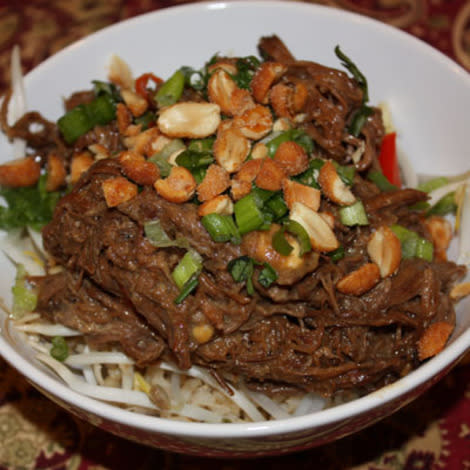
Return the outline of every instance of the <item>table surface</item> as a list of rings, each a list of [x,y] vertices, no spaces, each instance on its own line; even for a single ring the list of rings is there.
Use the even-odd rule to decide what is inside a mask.
[[[468,357],[442,381],[413,403],[381,422],[359,433],[322,447],[288,456],[245,461],[205,459],[173,454],[132,443],[109,434],[69,414],[36,391],[12,368],[0,358],[0,470],[41,469],[97,470],[102,469],[198,469],[249,470],[295,468],[299,470],[314,468],[342,470],[392,470],[470,469],[470,361]],[[11,46],[21,44],[24,70],[28,71],[46,58],[70,43],[108,25],[145,12],[189,2],[178,0],[0,0],[0,95],[5,89],[8,82]],[[470,2],[466,0],[325,0],[315,2],[358,12],[394,25],[426,41],[470,70]]]

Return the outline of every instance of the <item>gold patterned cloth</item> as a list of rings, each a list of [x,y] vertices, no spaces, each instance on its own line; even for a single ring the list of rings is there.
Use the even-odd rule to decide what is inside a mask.
[[[205,459],[174,454],[144,447],[111,435],[69,414],[32,388],[24,378],[0,358],[0,470],[47,469],[62,470],[187,469],[250,470],[295,468],[299,470],[399,470],[470,469],[470,361],[458,367],[443,380],[417,400],[392,416],[362,432],[325,446],[288,456],[245,461]],[[20,44],[26,72],[63,47],[103,27],[136,15],[189,1],[125,0],[0,0],[0,93],[4,92],[9,79],[8,74],[11,46]],[[466,0],[325,0],[315,2],[364,14],[396,26],[424,40],[470,70],[470,2]]]

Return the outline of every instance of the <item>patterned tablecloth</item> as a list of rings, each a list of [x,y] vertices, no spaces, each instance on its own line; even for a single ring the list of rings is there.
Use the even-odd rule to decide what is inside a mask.
[[[70,415],[33,389],[17,372],[0,359],[0,470],[43,469],[136,469],[213,469],[236,470],[295,468],[299,470],[315,468],[324,470],[335,469],[391,470],[470,469],[470,363],[468,359],[418,400],[382,422],[355,435],[322,447],[289,456],[248,461],[224,461],[183,456],[143,447],[108,434]],[[49,56],[70,43],[108,25],[145,12],[188,2],[176,0],[0,0],[0,93],[5,91],[11,48],[15,43],[21,44],[24,70],[29,70]],[[326,0],[317,2],[369,15],[403,29],[431,44],[470,70],[470,2],[466,0]]]

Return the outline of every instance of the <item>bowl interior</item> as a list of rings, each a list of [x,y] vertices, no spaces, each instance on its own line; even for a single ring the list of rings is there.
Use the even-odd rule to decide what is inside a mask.
[[[468,170],[468,111],[470,107],[470,77],[463,69],[425,44],[400,31],[363,17],[330,8],[293,2],[256,2],[202,3],[163,10],[117,24],[76,43],[46,61],[30,73],[26,79],[28,110],[38,110],[48,119],[57,119],[62,113],[62,98],[77,90],[88,88],[92,79],[106,79],[108,59],[115,53],[129,63],[135,76],[151,71],[165,79],[182,64],[199,68],[215,53],[243,56],[257,53],[256,45],[260,36],[278,34],[297,58],[312,60],[331,66],[341,67],[333,49],[338,43],[344,52],[356,62],[368,79],[371,103],[387,102],[398,134],[398,145],[411,161],[417,172],[437,175],[454,174]],[[469,301],[459,304],[457,315],[457,327],[445,351],[396,384],[354,402],[308,416],[275,422],[240,425],[211,425],[182,423],[140,416],[82,397],[71,391],[33,361],[30,349],[16,341],[13,347],[4,328],[0,337],[0,353],[27,377],[49,392],[92,413],[144,429],[156,428],[172,434],[201,435],[217,437],[222,432],[227,436],[257,435],[282,432],[332,423],[342,418],[370,410],[425,382],[458,358],[470,347],[470,330]],[[0,297],[10,303],[14,269],[6,257],[1,253]],[[0,158],[6,162],[11,154],[10,145],[2,135],[0,141]],[[0,312],[0,327],[5,319],[4,313]]]

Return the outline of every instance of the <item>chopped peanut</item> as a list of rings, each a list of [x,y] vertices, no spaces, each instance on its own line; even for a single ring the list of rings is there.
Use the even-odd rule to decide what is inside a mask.
[[[102,187],[104,196],[108,207],[114,207],[120,204],[128,201],[137,195],[138,191],[137,186],[125,178],[120,176],[107,179],[102,182]]]
[[[240,115],[235,117],[233,123],[234,126],[240,129],[241,133],[246,137],[255,140],[260,139],[269,133],[272,129],[273,123],[272,114],[268,107],[260,105],[256,105],[256,106],[245,111]]]
[[[232,179],[231,184],[231,193],[233,200],[237,201],[247,195],[251,192],[252,186],[251,182],[240,180]]]
[[[447,259],[447,250],[450,244],[452,237],[452,226],[450,222],[444,218],[440,216],[433,215],[433,216],[426,218],[424,222],[430,233],[434,247],[434,255],[437,260],[446,261]]]
[[[268,156],[268,150],[266,145],[262,142],[258,142],[253,145],[251,153],[251,157],[255,160],[267,158]]]
[[[165,179],[159,179],[155,182],[154,186],[158,194],[165,199],[171,202],[178,203],[182,203],[188,201],[194,195],[197,185],[196,181],[190,171],[184,167],[174,166],[171,170],[169,176]]]
[[[320,170],[318,178],[318,181],[324,193],[329,199],[337,204],[344,206],[351,205],[357,200],[351,191],[341,179],[337,172],[335,167],[331,161],[326,161]]]
[[[238,129],[229,127],[230,128],[218,132],[216,139],[213,146],[214,157],[219,164],[221,166],[230,173],[238,171],[248,156],[250,149],[250,143],[248,139],[242,135]]]
[[[78,154],[75,154],[72,158],[70,166],[70,183],[74,184],[78,181],[80,177],[94,162],[92,155],[86,151]]]
[[[146,160],[142,155],[132,151],[125,151],[120,154],[118,158],[121,164],[124,174],[130,179],[140,185],[147,186],[153,185],[160,175],[158,167],[151,162]]]
[[[298,175],[308,169],[309,163],[309,158],[305,150],[297,143],[293,141],[289,141],[285,142],[282,142],[277,149],[273,159],[278,162],[288,176]]]
[[[217,196],[212,199],[208,200],[201,204],[198,208],[198,215],[201,217],[213,213],[224,215],[229,215],[233,213],[233,203],[228,195],[223,194]]]
[[[254,181],[258,174],[264,161],[260,160],[250,160],[245,162],[237,173],[235,173],[234,178],[241,181],[246,181],[250,182]]]
[[[237,74],[238,70],[236,65],[229,59],[221,59],[216,62],[212,64],[211,64],[207,67],[207,71],[211,74],[217,70],[217,69],[221,69],[228,73],[228,74],[233,75]]]
[[[132,122],[132,115],[129,109],[122,103],[118,103],[116,106],[116,116],[118,127],[120,134],[124,134]]]
[[[54,153],[49,153],[47,160],[47,170],[46,191],[55,191],[66,184],[66,177],[67,175],[63,160],[59,156]]]
[[[157,122],[158,127],[162,133],[170,137],[204,138],[209,136],[217,131],[220,121],[220,108],[217,104],[205,102],[180,102],[166,108],[161,112]]]
[[[216,164],[209,165],[209,167],[203,180],[197,188],[198,198],[201,202],[207,201],[222,193],[230,187],[230,177],[228,172],[220,166]]]
[[[10,187],[26,187],[35,185],[39,179],[41,167],[39,163],[35,161],[33,157],[25,157],[25,158],[14,160],[1,165],[0,166],[0,185]]]
[[[294,202],[290,211],[290,218],[302,225],[309,235],[310,241],[314,250],[321,252],[330,252],[335,250],[339,247],[339,243],[332,229],[326,221],[315,211],[300,202]]]
[[[110,81],[114,83],[123,89],[133,89],[134,85],[134,82],[131,70],[128,64],[122,59],[116,55],[112,55],[109,65],[108,77]]]
[[[398,269],[400,265],[402,255],[400,242],[398,238],[390,228],[386,226],[381,226],[370,237],[367,247],[368,254],[373,262],[379,266],[380,273],[383,278],[387,277],[395,273]]]
[[[268,94],[269,90],[274,83],[281,78],[281,77],[287,70],[287,66],[277,62],[264,62],[258,69],[251,82],[252,95],[257,102],[264,104],[268,104]]]
[[[140,116],[146,112],[148,108],[148,104],[147,100],[135,92],[130,90],[123,89],[121,91],[121,95],[124,101],[131,112],[135,117]]]
[[[215,332],[214,328],[212,325],[208,324],[200,324],[202,325],[197,325],[192,328],[192,335],[196,341],[200,344],[202,344],[206,343],[211,340]]]
[[[259,188],[274,191],[280,190],[282,187],[282,182],[286,175],[282,167],[275,161],[269,158],[265,158],[267,159],[262,160],[262,164],[258,174],[257,175],[255,181],[256,184]]]
[[[270,89],[269,98],[270,102],[276,115],[288,119],[292,119],[293,117],[291,110],[291,103],[293,92],[290,86],[286,85],[282,83],[278,83]]]
[[[320,206],[321,192],[317,189],[285,178],[282,182],[282,188],[285,201],[289,209],[291,209],[294,203],[298,202],[302,203],[306,206],[317,212]]]
[[[436,355],[443,350],[454,328],[451,324],[443,321],[438,321],[428,326],[418,341],[418,356],[421,361]]]
[[[345,294],[350,295],[359,296],[373,288],[380,280],[380,272],[378,266],[373,263],[368,263],[363,265],[359,268],[340,279],[336,285],[337,290]]]
[[[167,137],[162,136],[158,128],[156,127],[152,127],[135,135],[128,137],[124,139],[124,143],[127,148],[134,151],[138,153],[147,155],[155,153],[152,148],[155,142],[162,138],[169,140]]]
[[[450,292],[450,297],[455,300],[457,300],[467,296],[470,295],[470,282],[464,282],[453,286],[453,287]]]

